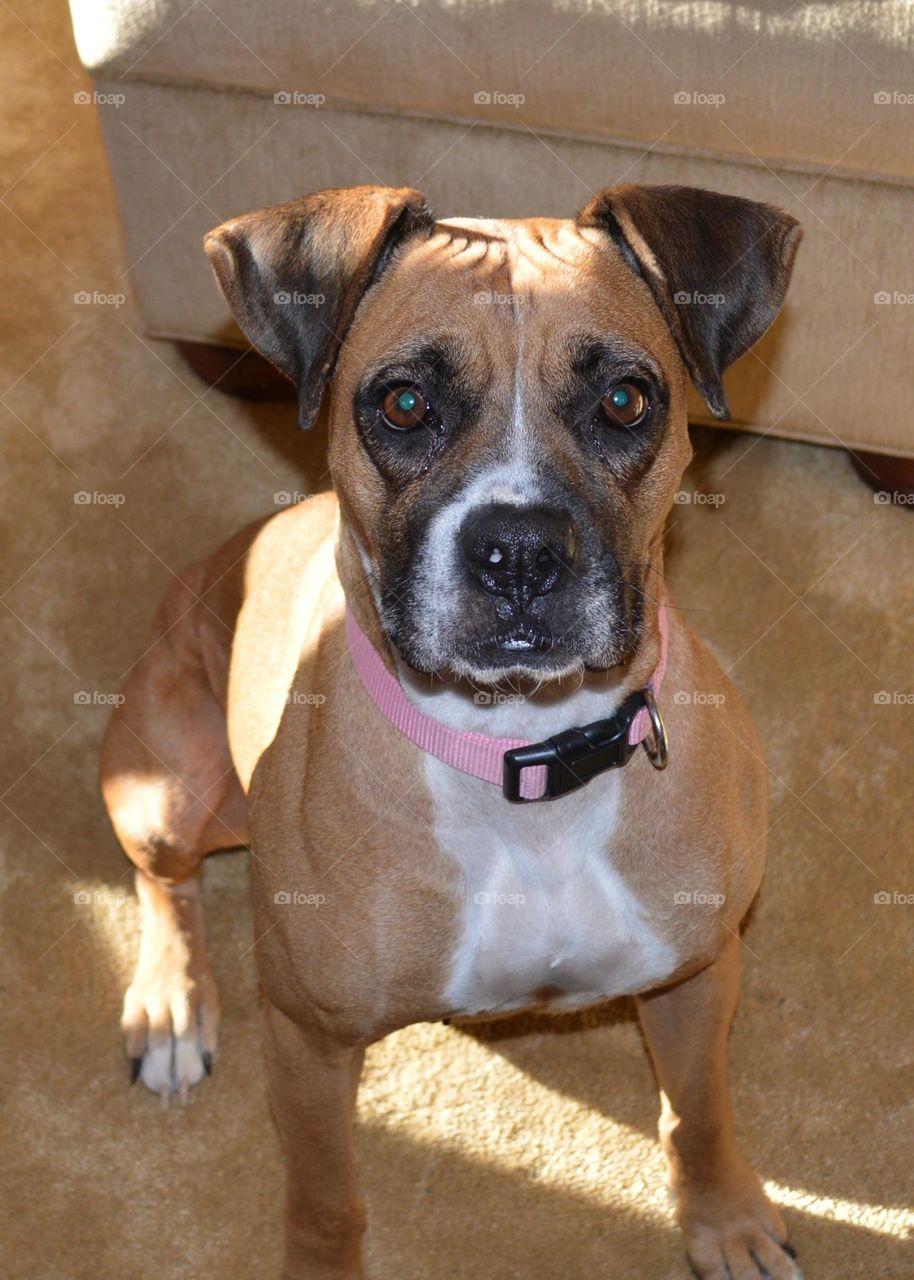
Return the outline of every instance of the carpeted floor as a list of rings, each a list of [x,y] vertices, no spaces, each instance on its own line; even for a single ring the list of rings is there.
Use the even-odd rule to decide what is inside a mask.
[[[143,340],[133,304],[74,306],[74,292],[126,293],[113,197],[94,111],[73,106],[73,92],[83,87],[61,0],[31,5],[28,29],[3,5],[0,65],[6,90],[3,228],[2,485],[4,637],[9,678],[3,698],[3,1042],[3,1273],[21,1280],[106,1280],[276,1276],[282,1171],[265,1097],[244,856],[213,858],[205,887],[211,951],[225,1013],[218,1069],[185,1107],[162,1112],[149,1094],[129,1087],[117,1027],[120,1000],[137,948],[137,916],[125,862],[104,817],[94,778],[107,698],[138,651],[154,602],[174,571],[288,493],[323,484],[321,441],[296,437],[288,407],[248,408],[202,389],[169,346]],[[770,758],[773,825],[768,877],[746,933],[744,994],[731,1052],[743,1143],[787,1216],[810,1280],[874,1280],[914,1276],[911,1199],[911,904],[873,901],[879,892],[912,894],[910,788],[914,711],[891,694],[911,695],[911,512],[875,503],[840,452],[704,431],[685,489],[725,499],[676,507],[670,535],[672,595],[724,657],[756,714]],[[371,1213],[370,1252],[378,1280],[675,1279],[687,1272],[662,1188],[653,1079],[628,1010],[542,1027],[526,1022],[476,1036],[440,1026],[410,1028],[371,1052],[360,1104],[359,1149]],[[123,502],[74,500],[78,493],[123,496]]]

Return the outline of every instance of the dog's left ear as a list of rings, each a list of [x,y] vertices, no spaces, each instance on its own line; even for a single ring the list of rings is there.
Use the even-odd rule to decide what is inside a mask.
[[[578,215],[578,226],[600,228],[610,235],[632,269],[646,281],[673,335],[688,371],[716,418],[730,416],[722,382],[723,370],[753,345],[775,319],[786,293],[802,231],[798,221],[774,206],[692,187],[622,185],[599,192]]]
[[[299,387],[299,426],[305,430],[314,423],[344,339],[362,297],[384,269],[397,247],[413,233],[429,234],[435,222],[423,195],[414,189],[366,186],[322,191],[293,202],[231,219],[208,234],[203,244],[223,292],[240,327],[258,349]]]

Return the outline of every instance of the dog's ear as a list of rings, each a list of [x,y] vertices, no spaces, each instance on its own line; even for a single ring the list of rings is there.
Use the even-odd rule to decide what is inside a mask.
[[[624,185],[608,188],[596,195],[577,217],[580,226],[601,228],[611,236],[632,269],[646,281],[673,335],[688,371],[716,418],[730,416],[722,382],[722,372],[765,332],[782,306],[802,232],[799,223],[783,211],[763,203],[689,187]]]
[[[238,324],[256,347],[300,388],[299,427],[309,428],[316,417],[345,335],[361,299],[383,270],[397,246],[413,233],[429,233],[435,222],[422,194],[414,190],[366,186],[322,191],[297,201],[258,211],[225,222],[206,236],[204,247]]]

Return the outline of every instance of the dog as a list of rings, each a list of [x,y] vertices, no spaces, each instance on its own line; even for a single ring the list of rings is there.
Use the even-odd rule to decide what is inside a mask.
[[[793,218],[769,205],[688,187],[621,185],[601,191],[574,220],[435,219],[417,190],[374,187],[332,190],[230,220],[206,237],[205,249],[241,330],[297,387],[301,427],[327,413],[333,489],[256,524],[183,574],[162,601],[148,645],[130,675],[103,742],[101,784],[114,829],[135,868],[143,938],[122,1021],[132,1073],[155,1093],[183,1095],[213,1068],[218,1022],[217,988],[206,958],[200,889],[203,857],[212,850],[249,845],[270,1096],[288,1160],[285,1280],[351,1280],[362,1275],[363,1210],[350,1131],[364,1047],[414,1021],[476,1019],[534,1007],[556,1011],[632,994],[662,1090],[661,1136],[689,1261],[702,1280],[799,1277],[783,1222],[736,1144],[726,1076],[726,1042],[739,991],[739,926],[761,882],[766,828],[766,780],[761,745],[735,688],[665,596],[663,529],[690,455],[685,396],[689,375],[717,418],[728,414],[721,374],[769,327],[784,299],[802,230]],[[684,706],[677,689],[719,694]],[[291,895],[319,917],[285,907]]]

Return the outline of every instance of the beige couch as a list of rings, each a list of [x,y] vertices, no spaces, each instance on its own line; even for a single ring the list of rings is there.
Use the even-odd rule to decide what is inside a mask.
[[[806,234],[787,306],[776,326],[728,375],[729,399],[737,426],[831,444],[914,457],[914,195],[914,8],[904,0],[810,3],[599,0],[273,0],[71,0],[78,50],[93,76],[120,204],[133,283],[150,335],[241,345],[200,248],[204,232],[227,216],[325,187],[370,182],[420,186],[440,214],[570,215],[598,188],[620,180],[696,184],[779,203],[802,221]],[[707,410],[696,395],[693,418],[707,422]]]

